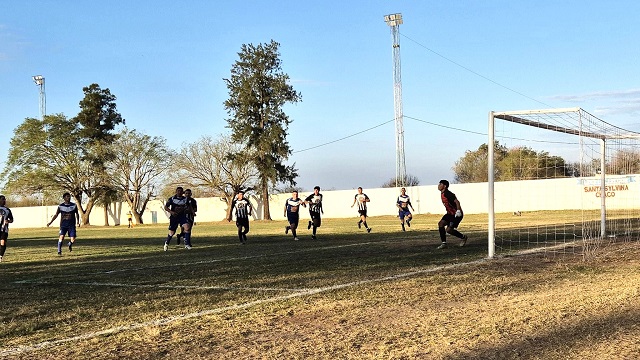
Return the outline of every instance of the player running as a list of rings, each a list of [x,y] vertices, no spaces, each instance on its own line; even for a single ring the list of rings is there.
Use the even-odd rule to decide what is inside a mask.
[[[312,239],[315,240],[317,228],[321,227],[321,213],[323,213],[322,202],[323,197],[320,193],[320,187],[315,185],[313,194],[309,195],[305,200],[305,203],[309,204],[309,210],[311,219],[308,224],[308,230],[313,226],[312,235]]]
[[[8,238],[9,224],[13,222],[13,217],[12,213],[10,209],[6,207],[6,198],[4,195],[0,195],[0,262],[2,262],[4,257],[7,245]]]
[[[357,191],[358,191],[354,198],[354,203],[350,206],[353,207],[357,202],[358,206],[358,212],[360,216],[360,220],[357,224],[358,228],[361,228],[362,224],[364,224],[366,230],[369,234],[373,228],[368,227],[366,220],[367,216],[367,202],[371,202],[369,198],[363,191],[362,187],[358,187]]]
[[[406,190],[403,186],[401,189],[401,195],[397,199],[396,206],[398,207],[399,211],[398,215],[400,219],[401,223],[402,231],[406,231],[405,228],[405,222],[408,228],[410,226],[410,222],[412,219],[412,215],[411,211],[415,211],[411,204],[410,197],[406,194]],[[411,210],[410,212],[409,207]]]
[[[186,215],[192,212],[189,205],[188,198],[184,196],[184,192],[182,187],[177,187],[175,195],[168,199],[165,205],[164,210],[170,214],[169,223],[168,234],[164,244],[164,251],[168,251],[168,246],[178,227],[181,226],[184,228],[184,239],[185,249],[189,250],[192,249],[190,232],[191,230],[191,226]]]
[[[437,249],[443,249],[447,248],[446,235],[448,233],[461,239],[459,246],[463,247],[468,239],[467,235],[460,233],[457,228],[464,216],[460,203],[455,194],[449,191],[449,182],[446,180],[439,180],[438,189],[441,193],[441,200],[446,209],[446,213],[438,223],[438,228],[442,244]]]
[[[285,203],[284,210],[284,216],[288,219],[289,225],[285,227],[285,235],[291,230],[294,240],[297,241],[300,239],[297,236],[297,229],[299,221],[299,208],[301,205],[307,207],[304,201],[298,197],[298,191],[292,191],[292,197],[288,199]]]
[[[230,222],[232,219],[232,214],[235,213],[236,219],[236,224],[238,231],[238,236],[241,243],[245,244],[247,240],[247,236],[246,235],[249,231],[249,218],[252,212],[252,207],[250,201],[244,197],[244,191],[240,190],[234,199],[231,204],[230,208],[229,217],[226,219]]]

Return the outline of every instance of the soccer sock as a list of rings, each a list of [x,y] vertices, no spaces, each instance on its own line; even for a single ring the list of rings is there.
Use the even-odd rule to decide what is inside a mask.
[[[165,241],[165,245],[166,244],[168,245],[170,242],[173,236],[174,235],[167,235],[167,237]]]
[[[368,228],[367,222],[365,220],[363,223],[366,229],[367,228]]]
[[[401,222],[402,230],[405,231],[405,225],[406,224],[402,223]]]
[[[438,228],[439,232],[441,241],[444,243],[446,242],[446,232],[444,227],[440,227]]]
[[[62,240],[58,240],[58,252],[61,252],[62,250],[62,245],[63,241]]]
[[[450,233],[455,236],[462,239],[463,238],[463,234],[456,230],[457,229],[452,229]]]
[[[360,224],[364,222],[362,221],[361,219],[358,223]],[[365,226],[366,226],[366,225],[365,224]]]
[[[183,237],[185,245],[186,246],[191,246],[191,241],[190,243],[191,237],[191,236],[190,232],[185,232],[183,233]]]
[[[314,224],[313,228],[313,232],[312,232],[315,237],[316,233],[317,228]]]
[[[291,228],[292,234],[294,238],[297,237],[297,233],[296,229],[292,228],[292,230]]]
[[[244,239],[244,232],[243,232],[241,227],[238,228],[238,232],[239,240],[242,242]]]
[[[2,245],[0,245],[0,256],[4,256],[6,249],[6,244]]]

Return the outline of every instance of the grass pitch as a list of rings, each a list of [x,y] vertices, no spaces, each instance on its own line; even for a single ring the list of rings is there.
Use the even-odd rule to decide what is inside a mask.
[[[246,359],[327,359],[331,358],[454,359],[529,359],[640,358],[640,276],[638,270],[640,251],[637,243],[613,244],[588,262],[573,254],[553,259],[536,254],[486,261],[486,215],[466,216],[460,229],[471,237],[465,248],[455,247],[458,239],[452,238],[448,249],[436,250],[439,240],[436,225],[440,215],[417,215],[407,232],[401,232],[397,217],[370,217],[371,234],[357,228],[355,219],[324,219],[316,240],[312,240],[305,220],[300,223],[299,242],[284,234],[285,221],[252,222],[247,245],[239,244],[233,222],[198,224],[193,231],[193,249],[189,251],[172,243],[168,252],[161,251],[167,225],[81,228],[72,253],[64,246],[63,257],[56,256],[56,229],[11,229],[5,261],[1,265],[0,357],[26,359],[153,359],[157,358]]]

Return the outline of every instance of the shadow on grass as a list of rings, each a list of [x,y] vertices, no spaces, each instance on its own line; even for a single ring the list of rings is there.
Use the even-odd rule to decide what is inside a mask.
[[[638,333],[638,319],[640,319],[640,310],[635,308],[630,309],[626,308],[608,315],[581,320],[575,324],[564,326],[560,328],[552,328],[542,334],[528,336],[518,339],[514,339],[499,347],[485,347],[477,349],[472,349],[466,352],[444,358],[448,360],[487,359],[513,359],[554,358],[575,357],[575,348],[588,348],[590,344],[604,344],[618,333]],[[614,349],[610,354],[601,354],[602,358],[613,358],[628,359],[637,358],[640,354],[640,348]]]

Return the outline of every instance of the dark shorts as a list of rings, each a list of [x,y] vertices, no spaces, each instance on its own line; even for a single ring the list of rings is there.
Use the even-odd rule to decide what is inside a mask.
[[[167,228],[171,231],[175,231],[178,227],[188,223],[188,221],[186,215],[182,214],[182,215],[170,216],[169,228]]]
[[[289,224],[297,226],[299,222],[299,213],[297,212],[287,212],[287,217]]]
[[[77,226],[74,225],[70,226],[60,227],[59,235],[64,236],[68,234],[69,237],[76,237],[76,227]]]
[[[456,229],[462,220],[464,216],[464,215],[460,217],[455,217],[454,215],[446,213],[442,218],[442,220],[446,222],[448,227]]]
[[[409,210],[405,209],[406,210],[399,210],[399,217],[402,221],[405,217],[411,217],[411,212]]]
[[[314,212],[310,211],[310,216],[313,223],[315,227],[320,227],[321,225],[321,214],[318,212]]]
[[[362,216],[367,217],[367,210],[358,210],[359,215]]]
[[[237,218],[236,221],[236,225],[238,228],[243,227],[244,227],[247,229],[249,229],[249,218]]]
[[[0,232],[0,240],[5,240],[5,242],[8,238],[8,232]]]

